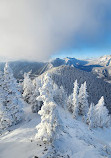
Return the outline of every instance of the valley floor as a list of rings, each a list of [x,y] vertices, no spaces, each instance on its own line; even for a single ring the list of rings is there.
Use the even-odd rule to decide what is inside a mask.
[[[85,124],[81,121],[74,120],[71,115],[71,114],[61,108],[59,108],[59,112],[61,116],[63,123],[64,129],[61,133],[59,138],[55,141],[53,145],[43,143],[38,140],[35,140],[35,136],[37,132],[36,127],[36,126],[40,121],[40,116],[37,114],[32,114],[30,109],[29,108],[25,108],[25,117],[23,122],[11,128],[9,132],[4,132],[4,134],[0,136],[0,158],[34,158],[36,155],[39,158],[61,158],[59,157],[68,158],[111,158],[111,128],[97,129],[89,130],[87,125]]]

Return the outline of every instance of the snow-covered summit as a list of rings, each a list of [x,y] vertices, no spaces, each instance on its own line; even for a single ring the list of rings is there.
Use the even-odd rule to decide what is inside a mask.
[[[62,59],[59,58],[53,59],[51,62],[54,67],[57,67],[63,65],[70,65],[68,66],[74,65],[72,66],[84,65],[88,63],[87,61],[83,60],[76,59],[76,58],[67,57]]]
[[[89,65],[96,65],[107,66],[111,66],[111,55],[105,55],[100,57],[96,59],[94,59],[89,61]]]

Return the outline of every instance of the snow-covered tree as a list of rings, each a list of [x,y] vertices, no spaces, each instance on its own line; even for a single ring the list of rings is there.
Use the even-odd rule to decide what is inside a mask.
[[[83,115],[83,119],[86,120],[88,110],[89,108],[88,101],[87,97],[88,99],[87,89],[86,82],[83,82],[85,83],[81,84],[81,86],[79,90],[78,100],[79,108],[79,115]]]
[[[40,102],[40,100],[44,102],[44,101],[48,100],[52,101],[53,100],[54,92],[55,94],[54,89],[54,83],[51,77],[50,73],[46,73],[43,79],[42,84],[43,84],[42,87],[39,88],[40,96],[36,98],[39,100]]]
[[[67,95],[64,90],[63,86],[62,86],[59,88],[55,83],[53,87],[54,89],[54,97],[53,98],[56,103],[60,106],[64,108],[66,108],[67,96]]]
[[[24,75],[23,88],[23,94],[24,100],[28,103],[30,103],[31,97],[33,95],[34,91],[34,85],[33,85],[31,80],[29,76],[30,75],[30,71],[29,73],[25,73]]]
[[[95,107],[93,103],[92,102],[89,108],[89,111],[88,111],[86,123],[89,125],[89,128],[94,128],[96,126],[95,117]]]
[[[0,124],[1,128],[7,128],[9,126],[16,124],[21,121],[23,113],[22,106],[23,108],[23,101],[21,97],[21,94],[20,94],[16,80],[13,76],[13,74],[11,68],[10,68],[8,63],[6,63],[4,70],[4,78],[3,89],[3,93],[4,97],[2,97],[1,102],[2,105],[0,109],[1,112],[0,113],[1,118],[0,119]]]
[[[109,118],[108,111],[108,110],[105,105],[104,107],[105,104],[104,101],[104,97],[102,96],[98,102],[99,103],[95,106],[96,118],[95,116],[96,120],[96,126],[98,127],[102,127],[100,128],[105,127],[109,126],[110,116]]]
[[[59,132],[62,126],[60,125],[62,124],[61,121],[58,111],[58,107],[56,103],[54,102],[53,97],[54,95],[53,82],[49,73],[47,73],[44,77],[43,81],[43,85],[40,89],[39,87],[40,94],[41,95],[36,98],[40,101],[43,101],[43,105],[40,111],[38,112],[41,116],[41,122],[37,127],[38,133],[36,134],[36,138],[38,138],[43,141],[47,142],[51,142],[52,143],[57,137],[58,134],[59,136]]]
[[[0,131],[5,128],[7,128],[7,127],[12,125],[12,120],[11,122],[12,118],[10,115],[10,112],[7,107],[6,100],[5,101],[6,98],[5,97],[6,95],[4,87],[4,77],[2,72],[0,72]]]
[[[110,116],[108,115],[108,111],[106,107],[107,106],[103,106],[105,105],[104,101],[104,97],[102,96],[98,102],[98,103],[95,107],[94,104],[91,104],[87,115],[87,121],[86,121],[88,125],[89,123],[89,128],[99,127],[103,128],[101,127],[108,127],[110,123]]]
[[[73,105],[72,109],[73,113],[73,117],[76,118],[78,117],[79,108],[78,101],[78,88],[79,90],[78,86],[77,79],[74,83],[73,94],[73,100],[72,98]]]
[[[32,106],[31,108],[33,113],[36,113],[40,110],[43,103],[42,101],[38,101],[37,98],[40,94],[39,89],[41,86],[41,81],[38,77],[32,82],[34,86],[34,90],[30,100],[30,102]]]
[[[38,113],[38,111],[39,111],[41,106],[40,102],[36,100],[37,96],[35,90],[34,92],[30,99],[31,108],[33,113]]]
[[[73,108],[72,110],[73,104],[73,100],[72,102],[73,96],[73,94],[69,95],[69,97],[67,99],[67,107],[70,112],[73,113]]]
[[[58,134],[59,134],[59,131],[61,127],[60,127],[62,123],[61,122],[58,112],[57,105],[53,102],[47,102],[45,101],[40,111],[38,112],[41,116],[41,122],[37,127],[38,132],[36,136],[36,138],[42,139],[40,140],[47,142],[51,142],[52,144],[53,140],[55,140],[56,139]]]
[[[31,105],[32,112],[35,113],[36,113],[40,110],[41,102],[37,101],[36,99],[39,94],[39,91],[38,91],[40,84],[40,79],[39,81],[36,77],[36,81],[35,79],[34,82],[31,80],[29,76],[30,76],[30,71],[29,73],[25,73],[24,75],[23,88],[23,97],[26,102]]]

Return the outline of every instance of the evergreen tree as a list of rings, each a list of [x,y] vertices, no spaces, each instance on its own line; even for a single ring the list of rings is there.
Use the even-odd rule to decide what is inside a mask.
[[[84,116],[85,117],[86,117],[88,110],[89,107],[88,102],[88,98],[87,100],[88,96],[87,91],[86,82],[83,83],[85,84],[81,84],[81,86],[79,90],[78,101],[79,99],[79,114]]]
[[[0,131],[1,131],[9,126],[13,125],[12,124],[12,116],[10,115],[10,111],[8,107],[7,108],[6,99],[6,94],[4,84],[4,77],[2,72],[0,72]]]
[[[78,86],[77,79],[74,83],[73,94],[73,99],[72,97],[73,105],[72,109],[73,113],[73,117],[76,118],[78,117],[79,108],[78,101],[78,88],[79,90]]]
[[[66,103],[67,95],[64,90],[63,86],[62,86],[59,88],[55,83],[53,87],[54,89],[54,97],[53,98],[57,105],[62,106],[60,107],[66,108]]]
[[[102,96],[98,102],[98,103],[95,108],[96,114],[96,126],[98,127],[102,127],[100,128],[109,126],[110,116],[109,118],[108,111],[108,110],[105,105],[104,107],[105,104],[104,101],[104,97]]]
[[[62,126],[61,125],[61,120],[59,116],[57,104],[54,102],[53,97],[54,95],[53,82],[49,73],[47,73],[44,78],[43,81],[43,85],[40,89],[39,87],[40,95],[37,99],[40,101],[43,101],[43,105],[41,109],[38,113],[41,115],[41,122],[37,127],[38,133],[36,134],[36,138],[38,138],[42,140],[43,141],[52,143],[57,137],[58,134],[59,136],[59,132]]]
[[[72,110],[73,104],[73,100],[72,102],[73,96],[73,94],[69,95],[69,96],[67,100],[67,107],[70,112],[73,113],[73,108]]]
[[[33,82],[34,88],[33,95],[31,95],[30,99],[31,97],[30,102],[32,106],[31,108],[33,113],[36,113],[40,110],[43,103],[42,101],[38,101],[37,98],[40,94],[39,89],[41,86],[41,80],[37,77]]]
[[[31,96],[33,95],[34,91],[34,85],[33,85],[31,80],[29,76],[30,74],[30,72],[24,74],[23,88],[23,95],[24,99],[27,103],[31,103],[31,99],[32,101]]]
[[[23,90],[23,97],[26,102],[31,105],[31,108],[33,113],[37,113],[40,109],[42,105],[42,102],[41,102],[36,99],[39,95],[39,90],[38,90],[41,85],[40,81],[37,77],[34,81],[31,80],[29,76],[30,74],[30,72],[24,74]]]
[[[86,122],[89,126],[90,129],[95,127],[96,126],[95,117],[95,107],[93,103],[91,103],[87,116],[87,121]]]
[[[4,124],[3,122],[5,121],[7,125],[3,125],[6,127],[10,126],[14,124],[16,124],[21,121],[23,113],[22,106],[23,108],[23,101],[21,97],[21,95],[18,88],[18,85],[15,78],[14,79],[13,74],[11,68],[10,68],[8,63],[6,63],[4,70],[4,85],[3,83],[4,89],[3,87],[4,91],[4,97],[6,97],[2,100],[4,100],[2,106],[3,104],[2,108],[3,106],[2,110],[3,110],[1,121],[2,119],[2,125]],[[5,119],[6,118],[8,119]]]

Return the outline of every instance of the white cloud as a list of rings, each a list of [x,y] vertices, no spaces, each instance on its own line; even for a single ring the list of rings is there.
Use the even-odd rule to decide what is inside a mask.
[[[93,39],[97,33],[101,26],[101,18],[105,12],[104,8],[110,4],[109,0],[94,0],[36,0],[0,0],[0,56],[4,56],[8,58],[20,59],[37,60],[45,60],[49,58],[52,54],[61,49],[69,47],[72,40],[73,40],[73,46],[76,46],[77,42],[77,37],[78,33],[81,34],[89,39]],[[96,14],[99,7],[103,7],[103,11],[98,15]]]

